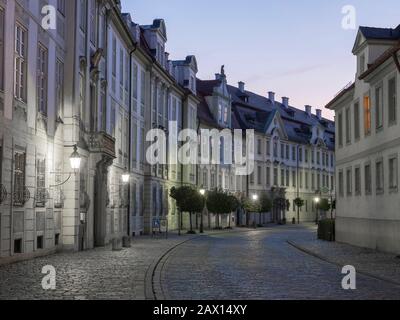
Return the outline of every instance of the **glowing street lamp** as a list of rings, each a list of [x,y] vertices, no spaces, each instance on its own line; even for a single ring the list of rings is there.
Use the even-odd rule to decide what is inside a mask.
[[[252,201],[257,201],[258,199],[258,195],[257,194],[253,194],[252,199],[254,200]]]
[[[204,229],[203,216],[204,212],[208,211],[207,210],[207,206],[206,195],[206,190],[202,187],[199,191],[200,195],[204,198],[204,208],[202,214],[201,212],[200,227],[200,233],[204,233]]]
[[[123,173],[122,176],[122,182],[125,184],[129,183],[130,179],[130,174],[128,173]]]
[[[77,145],[75,145],[73,146],[74,150],[70,157],[70,164],[72,169],[75,170],[79,170],[81,163],[81,157],[78,152],[77,149]]]
[[[319,209],[318,204],[319,206],[320,199],[319,197],[315,197],[314,200],[314,201],[316,204],[316,218],[315,222],[317,226],[318,225],[319,215]]]

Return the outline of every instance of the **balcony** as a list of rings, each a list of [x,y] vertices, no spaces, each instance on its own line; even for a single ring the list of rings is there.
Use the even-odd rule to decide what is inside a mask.
[[[115,145],[115,139],[106,133],[104,132],[99,132],[95,133],[90,134],[89,145],[90,152],[95,153],[101,153],[115,159],[116,158]]]

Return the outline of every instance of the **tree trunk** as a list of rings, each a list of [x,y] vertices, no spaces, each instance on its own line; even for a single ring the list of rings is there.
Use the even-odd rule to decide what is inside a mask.
[[[190,219],[190,232],[193,232],[193,227],[192,218],[192,214],[190,211],[189,215],[190,217],[189,221]]]
[[[228,228],[231,229],[231,220],[232,216],[230,213],[229,216]]]

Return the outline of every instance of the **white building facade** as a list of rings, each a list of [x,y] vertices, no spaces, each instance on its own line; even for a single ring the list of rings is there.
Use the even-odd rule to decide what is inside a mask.
[[[400,26],[394,29],[360,27],[353,50],[357,60],[357,71],[354,83],[343,90],[326,106],[336,112],[336,146],[337,166],[336,170],[337,192],[337,207],[336,232],[338,241],[383,251],[400,253],[400,216],[399,212],[400,198],[398,191],[398,158],[400,150],[399,133],[399,103],[397,95],[400,90],[399,75],[400,70],[399,55]]]

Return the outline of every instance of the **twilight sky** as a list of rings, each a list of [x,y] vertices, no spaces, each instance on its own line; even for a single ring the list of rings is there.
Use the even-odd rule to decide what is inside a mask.
[[[199,67],[198,77],[202,79],[212,79],[224,63],[229,84],[236,85],[238,81],[244,81],[248,90],[264,95],[269,91],[276,91],[276,97],[289,96],[291,105],[303,109],[305,104],[320,108],[330,101],[338,91],[355,78],[355,59],[351,52],[357,30],[342,30],[342,8],[348,4],[356,8],[356,25],[361,25],[385,27],[396,27],[400,22],[400,0],[331,0],[327,1],[315,0],[172,0],[122,0],[123,12],[130,12],[134,21],[141,24],[151,24],[154,18],[162,18],[166,21],[168,39],[167,46],[171,59],[182,59],[190,54],[196,55]],[[333,114],[324,108],[323,115],[332,119]]]

